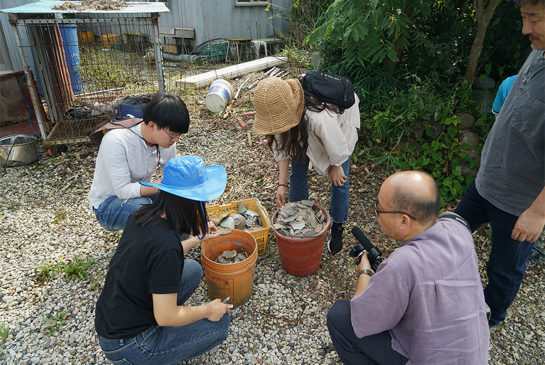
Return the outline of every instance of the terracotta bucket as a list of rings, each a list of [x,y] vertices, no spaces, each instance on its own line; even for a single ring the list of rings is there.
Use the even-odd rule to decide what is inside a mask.
[[[210,240],[203,243],[201,249],[201,261],[204,268],[207,285],[208,293],[211,300],[218,299],[223,300],[230,296],[228,303],[236,307],[245,303],[251,296],[253,289],[255,270],[255,266],[258,254],[256,240],[251,234],[241,230],[234,229],[230,234],[218,237]],[[215,261],[224,251],[236,250],[238,253],[245,252],[249,258],[237,263],[221,264]]]
[[[287,237],[280,234],[272,227],[276,237],[279,254],[283,268],[289,273],[299,276],[303,276],[308,275],[316,271],[320,266],[326,234],[331,221],[329,214],[324,208],[314,203],[312,209],[320,208],[323,212],[326,219],[326,225],[319,233],[312,237],[308,238],[297,238]],[[274,222],[278,213],[278,209],[271,218],[271,223]]]

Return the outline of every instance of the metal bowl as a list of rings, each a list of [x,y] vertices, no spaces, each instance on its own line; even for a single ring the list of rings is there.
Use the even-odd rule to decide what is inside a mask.
[[[25,135],[12,135],[6,137],[0,138],[0,164],[3,166],[7,165],[9,167],[21,166],[29,164],[37,160],[38,158],[37,139],[35,136]]]

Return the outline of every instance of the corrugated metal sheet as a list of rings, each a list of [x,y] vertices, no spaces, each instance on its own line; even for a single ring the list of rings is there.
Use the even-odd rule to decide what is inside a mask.
[[[255,39],[266,38],[280,32],[285,34],[289,33],[289,21],[281,16],[282,12],[287,14],[293,0],[272,0],[268,12],[264,6],[236,6],[236,0],[168,0],[167,5],[170,12],[161,12],[159,19],[159,28],[195,28],[195,39],[190,41],[195,48],[202,43],[212,39],[242,37]],[[3,32],[14,72],[23,70],[19,56],[12,29],[8,22],[8,14],[0,12],[0,31]],[[0,9],[8,9],[21,7],[26,4],[38,7],[35,0],[0,0]],[[174,39],[164,38],[164,42],[174,44]],[[144,5],[164,5],[163,1],[158,3],[153,2]],[[97,17],[104,17],[107,13],[93,15]],[[136,16],[136,14],[126,14],[126,16]],[[108,16],[113,16],[112,12]]]

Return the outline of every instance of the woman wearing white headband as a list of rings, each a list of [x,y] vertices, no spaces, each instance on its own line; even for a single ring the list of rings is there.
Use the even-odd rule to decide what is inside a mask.
[[[99,342],[107,358],[114,363],[133,364],[176,364],[200,355],[212,349],[226,339],[230,322],[228,311],[229,307],[218,298],[201,306],[183,306],[184,302],[189,298],[198,286],[202,277],[202,268],[196,261],[184,258],[184,253],[201,242],[217,237],[213,223],[207,223],[204,202],[218,198],[224,191],[227,178],[225,169],[218,165],[205,167],[203,159],[195,156],[181,156],[170,160],[166,163],[163,181],[157,184],[140,183],[160,190],[154,202],[136,211],[128,220],[115,253],[111,260],[104,287],[96,306],[95,328],[99,336]],[[181,235],[185,233],[195,235],[181,243]]]

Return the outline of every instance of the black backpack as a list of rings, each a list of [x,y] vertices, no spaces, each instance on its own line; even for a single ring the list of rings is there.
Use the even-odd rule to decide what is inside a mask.
[[[355,99],[353,87],[351,80],[347,77],[333,75],[319,70],[312,70],[307,72],[305,76],[300,81],[303,88],[305,90],[311,95],[316,98],[327,103],[333,104],[339,107],[339,112],[342,114],[344,110],[349,108],[355,103]]]

